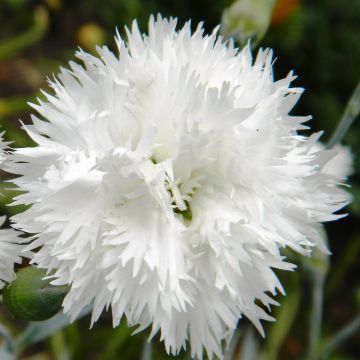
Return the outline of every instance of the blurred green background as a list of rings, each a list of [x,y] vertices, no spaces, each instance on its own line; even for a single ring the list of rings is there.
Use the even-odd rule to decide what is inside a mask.
[[[208,31],[221,22],[223,11],[234,3],[229,0],[174,0],[72,0],[0,0],[0,124],[15,146],[29,146],[29,141],[19,128],[19,118],[28,123],[30,110],[27,102],[35,101],[40,88],[47,90],[46,77],[58,72],[59,65],[66,66],[79,45],[92,53],[95,44],[105,44],[114,49],[113,36],[117,27],[122,34],[125,25],[129,26],[134,18],[138,19],[141,30],[145,31],[150,13],[178,17],[180,24],[191,18],[193,26],[203,20]],[[314,260],[300,263],[298,272],[289,274],[278,273],[289,295],[276,298],[283,306],[272,310],[278,321],[273,324],[265,324],[267,338],[263,339],[248,330],[248,320],[241,320],[239,324],[240,331],[231,356],[235,359],[256,360],[321,358],[339,360],[360,359],[360,331],[354,331],[332,351],[325,355],[321,350],[314,355],[309,348],[309,335],[312,312],[312,289],[317,273],[325,279],[322,328],[317,349],[326,347],[333,335],[358,316],[360,309],[359,255],[360,251],[360,230],[358,223],[360,216],[360,138],[359,123],[355,123],[345,137],[344,143],[352,147],[355,172],[350,181],[354,199],[347,218],[326,226],[332,255],[329,259],[319,256]],[[299,77],[294,85],[304,87],[306,91],[294,113],[313,115],[312,129],[326,131],[322,141],[327,141],[339,120],[347,102],[360,79],[360,0],[278,0],[271,15],[272,0],[249,0],[249,16],[258,15],[259,9],[250,4],[257,3],[269,13],[263,29],[252,23],[241,30],[254,30],[255,37],[269,28],[259,44],[264,47],[273,47],[275,54],[275,79],[285,76],[292,68]],[[104,314],[101,321],[90,330],[88,316],[58,331],[45,340],[26,347],[18,358],[36,360],[97,359],[147,359],[143,352],[146,333],[130,337],[130,331],[125,323],[112,330],[110,314]],[[0,304],[0,323],[5,324],[15,337],[26,327],[26,323],[13,320]],[[20,209],[4,207],[12,194],[9,190],[0,200],[1,213],[10,215]],[[167,359],[163,345],[154,340],[152,359]],[[183,352],[178,358],[188,359],[190,354]]]

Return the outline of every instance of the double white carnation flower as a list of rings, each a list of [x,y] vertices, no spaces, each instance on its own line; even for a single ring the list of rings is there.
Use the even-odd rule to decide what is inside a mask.
[[[271,50],[260,50],[254,61],[248,46],[240,52],[217,36],[217,29],[210,35],[205,35],[201,23],[193,34],[188,23],[180,30],[176,30],[176,19],[150,18],[148,35],[141,35],[135,21],[126,42],[117,35],[118,56],[105,47],[98,49],[100,59],[79,50],[77,57],[84,65],[70,62],[70,70],[62,69],[58,77],[50,82],[55,94],[33,106],[41,116],[32,118],[33,125],[23,127],[38,146],[31,148],[19,148],[12,154],[11,173],[22,175],[12,180],[23,192],[13,203],[31,205],[28,210],[13,217],[14,227],[37,236],[26,249],[35,251],[31,262],[54,273],[54,285],[70,284],[71,288],[64,301],[64,312],[74,319],[87,304],[93,302],[92,322],[96,321],[104,309],[111,308],[115,327],[124,315],[130,325],[139,325],[139,331],[151,325],[151,337],[160,331],[168,353],[177,354],[189,339],[193,356],[202,357],[204,348],[210,358],[215,354],[222,358],[222,341],[230,339],[239,319],[245,314],[262,333],[260,319],[272,319],[258,304],[271,305],[277,303],[269,296],[284,290],[272,269],[292,270],[294,266],[286,262],[280,248],[289,247],[302,254],[309,254],[314,245],[325,251],[319,223],[340,218],[335,213],[349,201],[348,195],[338,184],[346,174],[328,170],[338,150],[320,150],[317,144],[320,133],[308,137],[300,133],[309,117],[296,117],[288,114],[302,93],[302,89],[289,87],[294,77],[291,73],[279,81],[273,81]]]

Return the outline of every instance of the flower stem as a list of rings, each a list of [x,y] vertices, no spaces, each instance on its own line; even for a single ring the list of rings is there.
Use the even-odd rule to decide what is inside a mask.
[[[253,330],[252,327],[248,327],[246,331],[245,332],[243,341],[241,351],[237,359],[256,360],[258,360],[260,356],[259,351],[260,347]]]
[[[142,360],[152,360],[152,342],[150,341],[145,340],[145,341],[142,352],[141,359]]]
[[[312,297],[312,310],[310,327],[309,338],[309,343],[308,360],[314,360],[318,359],[318,346],[321,333],[322,318],[323,308],[323,290],[325,281],[326,273],[320,271],[318,272],[314,272],[313,292]]]
[[[241,335],[241,333],[239,329],[236,329],[236,330],[230,343],[228,348],[225,353],[224,359],[227,360],[233,360],[236,352]]]
[[[5,343],[6,351],[10,353],[15,353],[15,344],[14,340],[11,335],[9,331],[1,324],[0,325],[0,337],[2,337],[3,338]]]
[[[346,107],[341,119],[339,123],[328,144],[328,148],[332,148],[332,147],[340,142],[343,138],[356,118],[359,114],[360,110],[360,82],[359,82]]]

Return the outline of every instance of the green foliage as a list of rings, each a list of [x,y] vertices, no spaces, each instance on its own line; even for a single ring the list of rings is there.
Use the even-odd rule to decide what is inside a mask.
[[[47,29],[48,23],[48,15],[46,11],[41,7],[39,7],[34,10],[34,23],[30,29],[26,32],[13,38],[8,40],[0,45],[0,62],[15,55],[19,52],[37,42],[45,33]]]
[[[275,309],[274,314],[276,321],[269,327],[268,331],[267,340],[264,347],[264,353],[262,357],[267,360],[275,360],[279,358],[279,353],[284,342],[295,320],[296,315],[298,311],[300,300],[300,275],[297,273],[287,274],[287,296],[281,299],[281,307]]]

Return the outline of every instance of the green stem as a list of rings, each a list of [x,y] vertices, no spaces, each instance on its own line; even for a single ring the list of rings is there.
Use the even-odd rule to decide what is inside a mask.
[[[326,343],[323,348],[322,357],[324,359],[326,358],[338,347],[348,338],[357,331],[360,327],[360,314],[358,314],[350,323],[345,326],[337,333],[329,339]]]
[[[53,360],[70,360],[69,348],[68,348],[63,331],[59,330],[53,334],[49,337],[49,343],[52,355]]]
[[[152,344],[151,340],[150,342],[146,340],[145,341],[142,352],[141,359],[142,360],[152,360]]]
[[[233,360],[234,356],[238,346],[239,341],[241,337],[241,333],[239,329],[236,329],[232,339],[226,352],[225,353],[224,359],[227,360]]]
[[[0,337],[2,337],[3,338],[5,343],[6,351],[10,353],[13,353],[15,349],[15,343],[10,333],[4,326],[0,324]]]
[[[313,292],[312,297],[312,310],[310,328],[309,339],[309,343],[308,360],[314,360],[318,359],[318,347],[319,341],[321,334],[322,316],[323,310],[323,292],[326,274],[320,270],[319,272],[314,272]]]
[[[360,110],[360,82],[359,82],[347,105],[340,121],[338,125],[327,146],[330,148],[339,143],[340,143],[352,124],[359,114]]]
[[[252,327],[248,327],[246,331],[245,330],[244,338],[242,342],[242,346],[240,355],[239,355],[238,359],[255,360],[259,360],[260,355],[259,352],[259,344],[255,336],[254,331]]]

